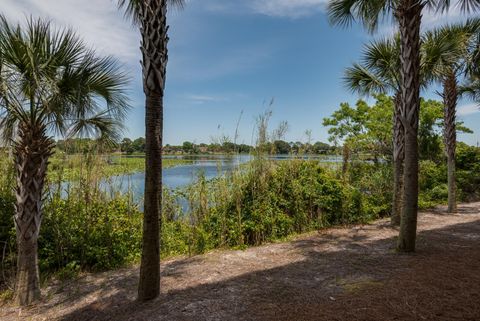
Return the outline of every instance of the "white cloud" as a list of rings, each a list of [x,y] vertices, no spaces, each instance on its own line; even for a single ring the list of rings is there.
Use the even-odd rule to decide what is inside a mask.
[[[196,2],[208,11],[219,13],[249,13],[260,14],[268,16],[283,18],[298,18],[310,16],[321,12],[325,12],[329,0],[244,0],[240,1],[236,0],[191,0],[191,3]],[[467,17],[475,15],[471,14],[468,15],[462,12],[460,6],[460,0],[453,0],[449,10],[443,14],[435,11],[425,10],[423,14],[423,29],[429,29],[438,26],[447,22],[457,22],[463,20]],[[391,24],[384,24],[385,28],[393,29]],[[392,30],[388,30],[388,35]]]
[[[40,0],[2,0],[2,11],[8,19],[14,22],[23,22],[25,18],[31,15],[34,17],[47,17],[57,26],[69,26],[74,30],[85,40],[87,44],[93,47],[101,53],[115,56],[125,63],[129,63],[140,59],[138,31],[133,27],[130,22],[123,18],[123,13],[117,9],[115,0]]]
[[[435,11],[430,10],[426,10],[423,15],[422,22],[423,29],[426,30],[434,28],[443,25],[447,23],[456,23],[464,21],[468,18],[474,17],[474,14],[468,14],[462,11],[460,5],[460,0],[453,0],[448,11],[444,13],[440,13]]]
[[[457,113],[460,116],[467,116],[473,114],[479,113],[480,111],[480,105],[476,104],[467,104],[469,105],[465,105],[458,108]]]
[[[227,101],[227,98],[226,97],[210,95],[204,95],[192,94],[188,94],[190,95],[186,95],[186,98],[191,101],[197,104],[211,103],[216,102],[222,102]]]
[[[209,11],[218,13],[241,14],[258,14],[275,17],[286,18],[297,18],[314,15],[324,10],[328,0],[241,0],[195,0],[202,3],[203,8]]]
[[[270,16],[281,17],[297,18],[312,15],[324,10],[328,0],[252,0],[250,6],[256,13],[258,13]]]
[[[422,31],[427,31],[446,24],[458,23],[466,20],[477,15],[470,13],[468,14],[462,11],[460,5],[460,0],[453,0],[448,11],[442,13],[435,10],[430,10],[424,9],[422,17]],[[390,23],[385,23],[380,26],[378,34],[381,36],[386,36],[386,37],[394,35],[397,31],[397,27],[391,20]]]

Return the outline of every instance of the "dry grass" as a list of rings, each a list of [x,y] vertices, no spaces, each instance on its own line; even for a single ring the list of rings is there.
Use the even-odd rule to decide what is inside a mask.
[[[0,318],[5,321],[16,320],[480,320],[480,202],[461,206],[458,215],[445,215],[443,208],[419,215],[418,251],[414,254],[404,255],[395,253],[394,248],[397,231],[389,227],[385,219],[370,225],[330,229],[311,235],[301,236],[290,242],[266,245],[241,251],[217,251],[201,256],[173,259],[162,263],[162,294],[160,298],[148,303],[135,302],[138,268],[124,269],[105,273],[84,275],[80,279],[63,284],[50,284],[44,291],[44,301],[33,307],[21,309],[6,305],[1,307]]]

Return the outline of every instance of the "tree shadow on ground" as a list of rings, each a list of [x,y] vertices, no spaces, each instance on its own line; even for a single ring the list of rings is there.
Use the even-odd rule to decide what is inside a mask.
[[[267,320],[476,320],[480,319],[480,238],[480,220],[418,233],[418,252],[408,255],[397,254],[394,250],[395,237],[367,242],[359,235],[352,233],[350,237],[330,235],[292,242],[294,246],[304,255],[304,259],[291,264],[245,274],[218,282],[200,284],[190,287],[163,292],[158,299],[147,303],[135,302],[137,274],[117,275],[112,284],[106,283],[103,288],[95,290],[96,300],[64,316],[59,320]],[[322,250],[328,242],[337,242],[340,250]],[[180,267],[189,261],[175,262]]]
[[[452,225],[418,233],[417,253],[405,255],[395,253],[396,232],[383,221],[376,224],[320,231],[315,235],[290,242],[249,249],[244,252],[230,251],[162,262],[162,293],[159,299],[146,303],[135,301],[138,278],[138,267],[89,275],[66,285],[64,292],[47,295],[44,303],[23,312],[22,317],[17,317],[18,309],[0,313],[8,320],[128,320],[421,320],[480,320],[480,219],[472,222]],[[262,268],[246,266],[248,273],[229,272],[244,260],[243,253],[249,254],[248,259],[261,261],[266,252],[281,264]],[[422,220],[429,220],[446,216],[440,213],[422,216]],[[289,262],[280,259],[294,251],[295,259]],[[223,264],[217,268],[211,258],[221,257]],[[465,215],[475,214],[467,208]]]

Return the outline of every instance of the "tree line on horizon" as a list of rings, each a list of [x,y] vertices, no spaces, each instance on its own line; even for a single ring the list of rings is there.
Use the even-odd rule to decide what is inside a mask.
[[[89,138],[82,138],[60,139],[56,141],[56,148],[61,152],[68,154],[76,154],[89,152],[93,150],[108,153],[120,152],[127,155],[138,154],[144,154],[146,150],[145,145],[146,141],[142,136],[135,139],[123,138],[120,142],[112,144],[104,144],[101,140]],[[256,147],[251,145],[243,144],[237,144],[227,140],[221,143],[216,142],[208,143],[194,143],[187,140],[180,145],[173,145],[167,144],[163,146],[163,154],[197,155],[200,154],[248,154],[253,152]],[[263,147],[264,151],[269,154],[293,155],[308,154],[324,155],[337,153],[339,149],[332,145],[318,141],[314,143],[295,141],[274,140],[273,142],[267,142]]]

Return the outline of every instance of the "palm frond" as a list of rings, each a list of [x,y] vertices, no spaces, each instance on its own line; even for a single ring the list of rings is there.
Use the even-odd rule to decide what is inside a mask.
[[[129,79],[113,57],[99,57],[96,53],[85,46],[84,42],[69,29],[54,29],[47,20],[28,18],[25,27],[10,24],[4,17],[0,16],[0,116],[3,126],[11,126],[2,132],[9,134],[14,132],[14,127],[22,123],[41,124],[47,126],[49,132],[64,134],[79,131],[72,130],[72,126],[78,126],[76,120],[81,123],[96,124],[96,128],[102,136],[112,136],[114,125],[119,128],[129,108],[129,102],[125,89]],[[101,125],[102,118],[107,125]]]
[[[357,21],[363,24],[365,28],[372,32],[376,30],[382,19],[390,19],[390,14],[394,7],[394,0],[331,0],[329,3],[327,8],[329,19],[332,24],[346,27],[350,26],[353,22]]]
[[[117,4],[119,9],[123,9],[125,12],[125,17],[132,19],[134,25],[139,23],[140,14],[141,10],[141,6],[147,4],[154,1],[158,2],[165,1],[167,5],[173,8],[183,9],[185,5],[185,0],[149,0],[151,1],[145,0],[118,0]]]
[[[370,70],[363,66],[358,64],[354,64],[353,66],[346,69],[343,81],[346,87],[353,92],[368,96],[377,93],[385,93],[393,88],[390,84],[373,73]]]

